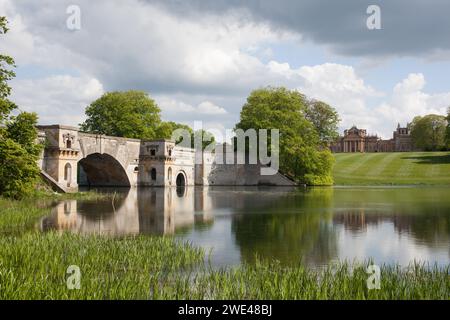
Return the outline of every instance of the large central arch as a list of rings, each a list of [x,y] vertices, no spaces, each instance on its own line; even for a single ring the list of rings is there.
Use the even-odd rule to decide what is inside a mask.
[[[115,158],[108,154],[93,153],[80,160],[78,164],[78,184],[82,186],[103,186],[126,187],[130,187],[131,185],[129,179],[125,170],[121,164]]]

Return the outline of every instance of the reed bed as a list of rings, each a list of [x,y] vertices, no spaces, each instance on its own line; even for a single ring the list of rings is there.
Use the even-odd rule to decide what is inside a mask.
[[[340,262],[322,269],[312,269],[302,265],[284,267],[276,262],[259,262],[255,264],[242,266],[231,270],[212,271],[194,280],[195,285],[191,285],[187,296],[196,299],[251,299],[323,300],[369,300],[379,299],[383,300],[450,299],[450,267],[431,266],[414,262],[405,268],[387,265],[381,266],[380,289],[368,289],[367,280],[369,276],[366,271],[370,261],[362,263],[356,263]]]
[[[0,237],[0,299],[153,299],[155,295],[154,288],[159,287],[159,283],[169,274],[178,274],[190,269],[203,261],[203,254],[202,250],[194,248],[188,244],[177,243],[172,238],[138,236],[119,239],[100,236],[84,236],[66,233],[59,234],[54,232],[42,234],[32,232],[18,237],[14,236]],[[80,276],[80,289],[71,289],[67,286],[67,282],[73,273],[67,273],[69,266],[79,266]]]

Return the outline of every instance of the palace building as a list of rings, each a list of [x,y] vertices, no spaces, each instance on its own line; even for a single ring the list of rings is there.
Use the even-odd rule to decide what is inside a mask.
[[[367,135],[367,129],[359,129],[355,126],[349,129],[344,131],[344,136],[339,137],[337,141],[330,146],[331,151],[336,153],[341,152],[404,152],[413,151],[413,146],[409,128],[408,127],[410,126],[402,127],[398,124],[397,130],[393,132],[393,138],[385,141],[376,135]]]

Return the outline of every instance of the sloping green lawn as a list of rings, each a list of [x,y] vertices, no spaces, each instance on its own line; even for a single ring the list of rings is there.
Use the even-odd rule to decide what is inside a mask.
[[[450,185],[450,152],[413,152],[399,153],[346,153],[334,154],[336,161],[334,169],[334,179],[336,185],[414,185],[420,184],[431,185]]]

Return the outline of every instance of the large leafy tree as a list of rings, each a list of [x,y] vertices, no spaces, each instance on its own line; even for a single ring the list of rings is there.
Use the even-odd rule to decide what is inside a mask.
[[[339,135],[338,130],[338,125],[340,120],[339,116],[337,112],[334,108],[327,104],[321,101],[316,100],[312,100],[307,103],[305,117],[313,124],[317,131],[319,135],[320,140],[324,146],[328,146],[337,139]]]
[[[37,144],[37,132],[35,128],[37,121],[37,115],[34,113],[20,112],[16,117],[10,113],[18,107],[8,99],[11,92],[11,88],[8,83],[15,75],[13,69],[15,66],[13,58],[6,55],[0,54],[0,195],[15,198],[20,198],[32,192],[39,177],[39,169],[37,165],[37,160],[42,149],[41,145]],[[0,17],[0,34],[4,34],[8,31],[6,17]]]
[[[280,129],[280,172],[290,176],[299,182],[311,185],[325,185],[332,184],[332,178],[331,173],[334,160],[329,150],[323,148],[318,132],[312,122],[307,119],[308,102],[305,96],[297,91],[290,91],[283,87],[278,88],[270,87],[256,90],[251,93],[242,109],[240,116],[240,122],[236,125],[236,129],[269,129]]]
[[[87,120],[80,125],[82,131],[100,134],[123,137],[145,139],[156,139],[158,134],[157,130],[161,123],[160,114],[160,109],[155,102],[148,94],[142,91],[137,91],[132,90],[123,92],[112,92],[106,93],[101,97],[90,104],[86,109]]]
[[[418,116],[414,118],[411,124],[411,134],[414,144],[416,148],[428,151],[433,151],[442,150],[446,148],[446,138],[447,122],[445,117],[440,115],[431,114],[423,117]]]

